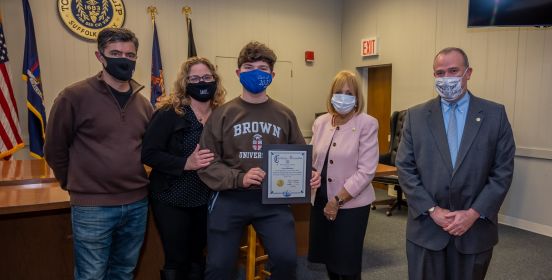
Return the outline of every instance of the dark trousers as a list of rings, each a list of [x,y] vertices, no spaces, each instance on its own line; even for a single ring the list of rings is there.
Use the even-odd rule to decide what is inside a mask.
[[[156,225],[161,239],[164,251],[165,259],[164,270],[178,270],[180,274],[185,275],[190,272],[190,268],[200,266],[203,270],[204,258],[204,249],[206,245],[206,237],[207,205],[187,208],[183,207],[174,207],[152,199],[150,202]]]
[[[291,280],[296,279],[296,267],[297,263],[294,221],[291,209],[288,205],[262,205],[261,191],[223,191],[218,194],[208,218],[208,247],[206,279],[214,280],[235,279],[236,267],[240,243],[246,225],[252,224],[261,240],[268,254],[271,274],[271,280]]]
[[[454,242],[454,238],[451,238],[447,246],[443,250],[437,251],[430,250],[417,245],[407,240],[406,248],[408,263],[408,272],[410,280],[438,279],[455,280],[480,280],[484,279],[492,256],[492,249],[476,254],[461,254],[456,248]]]
[[[327,268],[327,272],[328,274],[329,280],[361,280],[361,275],[360,273],[353,275],[340,275],[336,273],[332,272]]]

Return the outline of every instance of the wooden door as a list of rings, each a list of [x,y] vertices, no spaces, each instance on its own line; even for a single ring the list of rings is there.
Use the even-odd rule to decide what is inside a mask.
[[[379,143],[380,154],[386,153],[389,149],[390,129],[391,101],[391,89],[392,67],[391,65],[385,65],[381,66],[377,66],[368,68],[368,81],[367,104],[367,113],[377,119],[379,123],[378,139]]]

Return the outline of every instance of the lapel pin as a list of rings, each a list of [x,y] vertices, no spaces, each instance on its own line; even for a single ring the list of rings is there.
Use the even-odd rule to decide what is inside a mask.
[[[352,128],[353,133],[355,130],[356,132],[356,128]]]
[[[481,120],[481,118],[477,117],[476,120],[478,122],[482,121]]]

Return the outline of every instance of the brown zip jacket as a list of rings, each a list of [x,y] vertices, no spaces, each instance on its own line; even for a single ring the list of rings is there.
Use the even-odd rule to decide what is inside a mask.
[[[148,180],[140,157],[142,138],[152,114],[153,108],[147,99],[139,93],[144,87],[133,80],[130,81],[133,93],[122,109],[106,83],[102,80],[101,71],[99,74],[69,86],[62,91],[55,100],[50,113],[46,130],[45,158],[52,169],[62,188],[69,191],[72,205],[93,206],[107,206],[128,204],[146,197]]]

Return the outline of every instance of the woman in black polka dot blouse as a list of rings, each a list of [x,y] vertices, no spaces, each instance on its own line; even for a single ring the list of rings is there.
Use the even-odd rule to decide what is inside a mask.
[[[210,164],[215,154],[207,149],[200,149],[198,143],[205,123],[213,109],[223,104],[226,92],[213,64],[205,58],[193,57],[183,63],[177,76],[173,92],[166,98],[160,101],[144,136],[142,150],[142,162],[153,168],[150,177],[150,202],[158,231],[164,248],[165,264],[161,273],[161,279],[171,280],[182,279],[203,279],[204,261],[203,251],[206,244],[206,229],[207,205],[210,195],[210,190],[199,178],[196,171]]]

